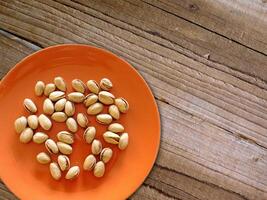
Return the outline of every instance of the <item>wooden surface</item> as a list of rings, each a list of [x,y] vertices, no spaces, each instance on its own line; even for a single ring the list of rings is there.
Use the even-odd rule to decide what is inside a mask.
[[[44,47],[62,43],[83,43],[105,48],[120,56],[132,64],[144,77],[152,89],[159,106],[162,124],[161,146],[158,158],[152,171],[141,187],[128,199],[137,200],[162,199],[209,200],[267,200],[267,0],[141,0],[112,1],[64,0],[41,0],[37,1],[25,0],[0,0],[0,76],[3,77],[13,65],[27,55]],[[0,200],[12,200],[17,199],[1,182],[0,187]]]

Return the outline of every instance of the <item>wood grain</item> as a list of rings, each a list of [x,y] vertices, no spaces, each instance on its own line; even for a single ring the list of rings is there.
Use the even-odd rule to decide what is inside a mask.
[[[266,66],[267,62],[266,49],[266,34],[267,30],[266,5],[257,1],[233,1],[229,0],[211,1],[149,1],[69,1],[65,0],[55,1],[25,1],[0,1],[0,59],[0,76],[4,75],[18,60],[41,48],[60,43],[80,43],[89,44],[105,48],[117,54],[132,64],[144,77],[152,89],[159,106],[162,124],[162,135],[160,152],[154,168],[144,183],[130,199],[187,199],[191,200],[206,199],[224,200],[267,199],[267,115]],[[4,186],[0,185],[0,199],[16,199],[13,195],[8,193]]]

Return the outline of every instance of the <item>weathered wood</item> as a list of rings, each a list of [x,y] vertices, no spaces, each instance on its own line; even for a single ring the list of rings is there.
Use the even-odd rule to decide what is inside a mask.
[[[159,105],[162,123],[162,141],[159,156],[153,170],[142,186],[130,199],[213,199],[217,200],[232,199],[267,199],[267,122],[267,95],[265,79],[267,58],[263,51],[264,43],[248,42],[245,37],[240,39],[234,38],[237,42],[229,40],[236,29],[226,33],[216,26],[211,27],[212,19],[209,15],[208,25],[201,24],[205,14],[202,10],[198,15],[203,18],[199,21],[195,21],[200,18],[181,11],[182,18],[174,17],[175,11],[168,7],[169,1],[165,3],[165,7],[156,2],[128,1],[101,1],[94,2],[90,1],[76,2],[64,1],[58,2],[46,0],[30,2],[26,1],[0,1],[0,27],[12,33],[0,32],[0,72],[5,73],[15,63],[23,57],[40,48],[59,43],[71,43],[75,42],[96,45],[110,50],[129,61],[146,79],[153,91]],[[261,34],[266,26],[265,19],[261,19],[262,27],[258,31],[258,40],[263,40],[266,36]],[[171,24],[181,27],[177,33],[169,29]],[[227,28],[231,27],[237,21],[231,23],[224,17]],[[4,194],[3,199],[15,199]],[[209,59],[202,56],[211,52]],[[0,194],[5,193],[2,185]],[[248,31],[239,26],[240,31]],[[216,15],[223,11],[215,10]],[[233,16],[240,12],[234,10]],[[169,8],[168,12],[161,10]]]

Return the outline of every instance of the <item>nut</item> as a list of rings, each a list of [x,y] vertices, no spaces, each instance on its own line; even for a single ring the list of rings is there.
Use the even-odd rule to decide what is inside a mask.
[[[90,115],[96,115],[100,113],[100,111],[101,113],[104,107],[102,103],[96,102],[98,103],[95,103],[89,106],[87,110],[87,113]]]
[[[122,150],[126,149],[127,145],[128,147],[129,138],[128,133],[123,133],[120,137],[120,138],[118,146],[120,150]]]
[[[57,163],[53,162],[51,163],[50,164],[50,173],[51,175],[55,180],[59,180],[61,177],[61,172],[59,167]]]
[[[54,113],[53,113],[51,117],[54,121],[59,122],[65,122],[67,119],[67,115],[63,112],[56,112]]]
[[[71,180],[75,178],[79,175],[80,171],[79,167],[78,166],[74,166],[70,168],[67,173],[65,177],[66,179]]]
[[[42,81],[37,81],[36,86],[35,84],[35,89],[34,90],[36,95],[38,96],[42,96],[44,92],[45,87],[45,83]]]
[[[49,95],[49,99],[54,102],[59,100],[65,97],[65,93],[61,91],[53,91],[55,92],[51,92]]]
[[[55,77],[54,80],[54,82],[57,88],[62,91],[66,91],[66,84],[63,78],[61,77]]]
[[[99,91],[98,97],[99,101],[104,104],[109,105],[114,103],[114,99],[115,99],[114,95],[109,92],[105,91],[101,91],[100,93]]]
[[[58,158],[58,164],[61,170],[64,171],[69,169],[70,167],[70,162],[69,158],[65,155],[59,155]]]
[[[120,97],[120,98],[115,99],[115,104],[118,108],[120,112],[125,113],[129,110],[129,105],[127,101],[123,98]]]
[[[120,139],[120,136],[117,134],[110,131],[108,131],[104,133],[103,136],[104,140],[108,143],[114,144],[118,144]]]
[[[67,127],[69,130],[70,131],[74,133],[77,132],[78,128],[77,122],[76,122],[74,118],[71,117],[67,119],[66,123]]]
[[[98,161],[100,162],[97,162],[94,168],[94,176],[99,178],[103,176],[105,172],[105,165],[103,161]]]
[[[85,93],[86,89],[86,85],[83,83],[84,82],[78,79],[74,79],[72,82],[72,86],[74,90],[81,93]]]
[[[98,83],[97,82],[93,80],[89,80],[86,84],[90,92],[91,91],[93,93],[98,94],[100,90],[100,87]]]
[[[57,144],[59,151],[63,154],[68,155],[72,153],[72,149],[71,145],[61,142],[57,142]]]
[[[47,139],[45,143],[45,146],[48,152],[52,154],[57,154],[59,150],[58,151],[58,147],[56,143],[51,139]]]
[[[37,154],[36,158],[39,163],[42,164],[47,164],[51,162],[51,158],[50,157],[47,153],[43,152],[42,152],[38,154]]]
[[[38,117],[38,120],[41,127],[45,130],[49,130],[52,126],[52,122],[51,121],[46,115],[42,114]]]
[[[33,134],[33,130],[31,128],[28,128],[24,129],[20,135],[20,142],[23,143],[28,143],[32,140]]]
[[[120,112],[117,106],[115,105],[111,105],[110,107],[109,105],[109,110],[108,110],[110,115],[115,119],[118,120],[120,117]]]
[[[119,133],[124,131],[124,129],[123,125],[122,125],[118,123],[113,123],[109,125],[108,130],[114,133]]]
[[[22,116],[18,118],[17,118],[14,123],[14,127],[16,132],[19,133],[21,133],[27,126],[27,118],[23,116]]]
[[[37,108],[34,102],[30,99],[26,98],[24,101],[24,106],[26,110],[30,113],[36,113],[37,112]]]
[[[113,154],[113,152],[111,148],[105,148],[101,151],[100,156],[100,160],[101,160],[105,163],[109,162],[109,161],[111,158]]]
[[[108,114],[98,114],[96,117],[96,121],[101,124],[110,124],[112,121],[112,116]]]
[[[102,145],[100,141],[96,139],[94,139],[92,143],[91,150],[94,155],[98,155],[101,151],[102,149]]]
[[[49,96],[49,94],[56,90],[56,88],[55,84],[51,83],[50,83],[46,85],[44,90],[44,94],[45,96]]]
[[[52,101],[48,98],[46,99],[45,100],[43,104],[43,110],[45,114],[52,115],[54,111],[54,105]]]
[[[91,93],[89,94],[85,97],[84,104],[87,108],[88,107],[93,104],[97,102],[98,100],[98,95],[94,94],[95,93]]]
[[[65,105],[65,112],[67,116],[73,116],[75,112],[75,107],[73,103],[69,101],[67,101]]]
[[[67,144],[73,144],[74,142],[74,135],[72,133],[65,131],[61,131],[57,134],[57,138],[58,140]]]
[[[95,127],[91,126],[92,127],[88,127],[84,132],[83,136],[86,142],[90,144],[92,143],[93,139],[94,139],[96,134],[96,130]]]
[[[36,132],[33,136],[33,142],[34,142],[38,144],[44,143],[49,137],[48,136],[48,135],[42,132]]]
[[[102,90],[106,90],[106,91],[110,90],[113,86],[112,82],[108,79],[107,78],[103,78],[102,80],[101,78],[100,85],[100,86]]]
[[[77,116],[77,121],[80,126],[84,128],[87,127],[88,123],[88,119],[86,115],[82,113],[78,113]]]
[[[66,101],[68,101],[64,98],[62,99],[61,99],[56,102],[54,108],[55,106],[55,111],[58,112],[63,111],[65,107]]]
[[[68,100],[75,103],[80,103],[84,101],[85,97],[83,93],[77,92],[71,92],[73,93],[69,93],[68,96]]]
[[[84,161],[83,165],[83,169],[89,171],[93,170],[95,166],[96,162],[96,159],[94,155],[91,154],[87,156]]]

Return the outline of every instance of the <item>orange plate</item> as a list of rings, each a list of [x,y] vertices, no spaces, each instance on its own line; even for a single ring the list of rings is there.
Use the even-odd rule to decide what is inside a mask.
[[[5,76],[0,85],[0,148],[1,152],[0,165],[0,176],[10,189],[21,199],[56,200],[60,199],[71,200],[91,199],[98,200],[116,200],[125,199],[130,195],[142,184],[152,167],[158,151],[160,140],[160,122],[159,115],[155,101],[149,87],[137,71],[126,62],[113,54],[101,49],[84,45],[60,45],[47,48],[31,55],[21,61]],[[121,96],[127,99],[131,107],[127,114],[122,114],[119,122],[124,125],[130,139],[128,148],[124,151],[119,151],[117,147],[104,142],[103,146],[111,147],[114,151],[114,156],[106,166],[106,172],[103,178],[95,178],[91,172],[81,171],[80,176],[72,181],[68,181],[63,178],[59,181],[53,180],[50,175],[48,165],[41,165],[34,160],[38,152],[45,151],[44,145],[38,145],[33,143],[23,144],[19,142],[19,135],[14,132],[14,120],[21,115],[28,115],[22,105],[24,98],[31,98],[37,105],[39,115],[42,111],[42,102],[45,97],[35,97],[34,92],[35,81],[42,80],[46,83],[53,82],[54,76],[62,76],[68,85],[68,91],[71,91],[71,80],[77,78],[85,82],[89,79],[99,80],[104,77],[111,79],[115,87],[111,91],[116,97]],[[84,159],[90,152],[91,146],[83,141],[82,136],[83,131],[80,127],[75,136],[77,140],[73,146],[74,152],[70,157],[72,165],[77,165],[81,167]],[[108,127],[96,123],[95,118],[90,116],[90,124],[97,127],[97,137],[102,141],[102,134]],[[53,139],[59,130],[66,130],[66,125],[62,123],[54,123],[52,128],[48,133]],[[76,106],[78,111],[86,113],[86,109],[81,104]]]

